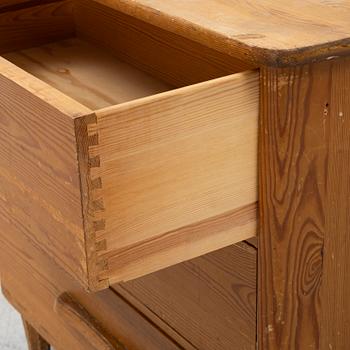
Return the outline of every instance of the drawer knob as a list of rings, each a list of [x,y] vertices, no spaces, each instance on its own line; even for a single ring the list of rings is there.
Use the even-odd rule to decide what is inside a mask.
[[[66,322],[96,350],[126,350],[125,346],[122,344],[105,330],[103,328],[99,323],[83,306],[73,299],[71,295],[67,293],[62,293],[56,300],[54,308],[55,312]]]

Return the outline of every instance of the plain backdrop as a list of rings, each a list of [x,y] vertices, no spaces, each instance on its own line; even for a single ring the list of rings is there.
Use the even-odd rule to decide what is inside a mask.
[[[9,305],[4,297],[0,291],[0,350],[27,350],[27,346],[23,328],[21,318],[19,314],[11,305]]]

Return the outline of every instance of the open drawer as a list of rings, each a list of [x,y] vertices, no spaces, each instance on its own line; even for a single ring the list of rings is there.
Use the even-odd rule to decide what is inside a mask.
[[[257,177],[258,72],[250,71],[229,75],[237,71],[248,69],[243,63],[92,1],[58,1],[32,7],[10,6],[0,14],[0,111],[0,195],[7,208],[0,213],[15,225],[24,225],[23,238],[42,248],[66,271],[90,290],[103,289],[116,282],[129,280],[255,236],[256,228]]]

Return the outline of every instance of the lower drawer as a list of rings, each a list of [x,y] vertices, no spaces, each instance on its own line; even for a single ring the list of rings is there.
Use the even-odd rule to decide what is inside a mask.
[[[23,243],[17,239],[16,232],[10,232],[16,245],[7,246],[5,241],[0,242],[3,253],[0,257],[3,290],[7,298],[56,350],[92,350],[111,349],[158,350],[196,349],[205,350],[254,349],[256,336],[255,322],[256,318],[256,249],[243,242],[130,282],[116,285],[103,291],[92,294],[86,292],[65,272],[51,262],[46,253],[38,249],[28,251]],[[34,254],[42,262],[40,267],[30,256]]]
[[[38,332],[57,350],[180,350],[181,348],[176,341],[163,332],[122,297],[110,288],[94,294],[86,292],[63,270],[53,263],[48,255],[39,249],[33,249],[18,239],[16,232],[10,229],[6,231],[13,237],[12,244],[8,245],[0,236],[0,246],[1,250],[0,259],[1,285],[4,294],[9,301]],[[40,260],[42,265],[38,266],[36,259]]]

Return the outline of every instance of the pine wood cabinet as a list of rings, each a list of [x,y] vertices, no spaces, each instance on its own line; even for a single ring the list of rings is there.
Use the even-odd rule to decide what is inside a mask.
[[[350,288],[348,247],[350,243],[348,226],[349,186],[350,49],[349,2],[224,1],[96,0],[4,0],[0,5],[0,267],[3,292],[22,314],[32,349],[47,349],[51,343],[56,349],[195,349],[206,350],[261,349],[346,349],[349,343]]]

